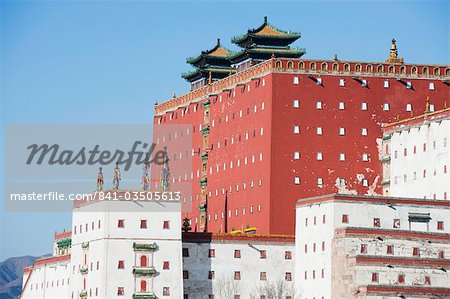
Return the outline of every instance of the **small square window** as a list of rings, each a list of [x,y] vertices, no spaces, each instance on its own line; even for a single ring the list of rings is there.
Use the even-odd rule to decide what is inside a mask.
[[[383,111],[389,111],[390,110],[389,103],[384,103],[383,106]]]
[[[293,77],[293,84],[298,85],[299,83],[299,77]]]
[[[213,271],[209,271],[208,274],[208,279],[212,280],[213,279],[215,278],[215,272]]]
[[[163,287],[163,296],[170,296],[170,288],[168,287]]]
[[[435,111],[435,107],[434,104],[430,104],[429,109],[430,112],[434,112]]]
[[[444,251],[442,250],[440,250],[438,255],[440,259],[444,259],[445,258],[444,255]]]
[[[367,128],[362,128],[361,131],[362,136],[367,136],[368,135],[368,131]]]
[[[164,261],[163,264],[163,270],[169,270],[170,266],[169,261]]]
[[[316,82],[317,85],[321,85],[322,83],[322,78],[318,78],[317,77]]]
[[[118,269],[124,269],[124,261],[123,260],[119,260],[118,263]]]
[[[361,105],[361,110],[366,111],[368,108],[368,106],[366,102],[362,102]]]
[[[293,108],[299,108],[299,100],[295,99],[297,100],[293,100]]]
[[[341,127],[340,129],[339,127],[339,135],[343,136],[344,134],[345,136],[345,128]]]
[[[365,244],[361,244],[360,249],[361,254],[366,254],[367,252],[367,245]]]
[[[299,160],[300,158],[300,152],[294,152],[294,158],[292,159],[296,160]]]
[[[444,222],[442,221],[438,221],[437,224],[437,230],[444,230]]]
[[[345,161],[345,154],[344,153],[340,153],[339,156],[339,160],[341,161]]]
[[[124,221],[126,220],[120,219],[118,221],[118,228],[124,228]]]
[[[189,249],[187,248],[183,248],[182,251],[182,256],[185,257],[189,257]]]
[[[299,185],[301,182],[300,177],[296,176],[295,178],[294,176],[294,184]]]
[[[261,250],[260,253],[260,259],[266,259],[267,255],[266,257],[266,251],[265,250]]]
[[[341,79],[343,78],[339,79],[339,86],[343,87],[344,85],[345,87],[345,79]]]
[[[319,177],[318,179],[317,177],[317,186],[320,188],[324,187],[323,186],[323,178]]]
[[[411,112],[412,110],[412,104],[408,103],[407,105],[406,103],[406,110],[407,112]]]
[[[434,82],[430,82],[429,85],[429,90],[435,90],[435,86]]]
[[[240,271],[235,271],[234,274],[234,280],[241,280],[241,275]]]
[[[322,107],[322,102],[321,101],[317,101],[316,104],[316,109],[321,110],[323,106]]]
[[[393,245],[388,245],[387,248],[387,254],[391,254],[390,255],[394,254],[394,249]]]
[[[288,281],[292,281],[292,273],[290,272],[286,272],[285,275],[285,280]]]
[[[294,126],[293,130],[294,134],[299,134],[300,132],[300,127],[298,126]]]
[[[418,247],[414,247],[413,250],[413,256],[420,256],[420,252]]]
[[[118,287],[117,295],[119,296],[123,296],[124,294],[124,288],[122,287]]]
[[[292,259],[292,252],[290,251],[285,251],[285,259],[290,259],[288,260]]]
[[[430,276],[425,276],[424,283],[426,285],[431,285],[431,281]]]
[[[373,221],[373,227],[381,227],[381,222],[380,218],[374,218]]]
[[[408,89],[412,89],[412,82],[408,81],[407,83],[406,81],[406,86]]]
[[[405,283],[405,275],[403,274],[399,274],[398,277],[398,283],[401,284]]]
[[[368,187],[369,185],[368,179],[363,179],[362,182],[363,187]]]
[[[386,80],[384,82],[384,88],[389,88],[389,82],[390,81]]]
[[[362,81],[361,79],[361,86],[363,87],[367,87],[367,80],[363,79]]]
[[[209,254],[207,255],[211,258],[214,258],[215,256],[215,249],[209,249]]]
[[[339,102],[339,110],[344,110],[345,108],[345,103],[343,102]]]
[[[400,228],[400,219],[394,219],[393,222],[393,228]]]
[[[378,282],[378,273],[372,273],[372,282]]]
[[[362,157],[362,161],[368,161],[369,160],[368,155],[367,153],[363,153]]]
[[[146,229],[147,227],[147,220],[141,220],[140,224],[140,228],[142,229]]]
[[[318,152],[317,155],[317,160],[321,161],[322,159],[323,161],[323,154],[320,152]]]
[[[260,272],[260,280],[263,281],[267,280],[267,277],[266,272]]]
[[[241,251],[239,250],[234,250],[234,258],[241,258]]]
[[[342,223],[349,223],[349,218],[347,214],[343,214],[342,217]]]
[[[317,127],[316,130],[317,135],[322,135],[323,133],[322,127]]]
[[[183,270],[183,279],[189,279],[189,272],[187,270]]]
[[[169,220],[168,222],[167,220],[163,222],[163,229],[169,229]]]

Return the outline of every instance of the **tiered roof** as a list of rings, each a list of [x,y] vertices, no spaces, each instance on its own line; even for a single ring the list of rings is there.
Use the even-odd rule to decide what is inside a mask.
[[[232,38],[232,42],[244,49],[229,57],[232,63],[237,63],[246,59],[250,58],[258,60],[265,60],[273,57],[299,58],[306,53],[305,49],[297,48],[291,48],[290,44],[302,37],[300,33],[287,31],[279,29],[267,22],[267,17],[264,17],[264,23],[257,28],[248,30],[246,34]]]
[[[193,57],[187,58],[187,62],[196,68],[195,70],[182,74],[183,78],[191,82],[195,81],[201,78],[221,79],[227,76],[235,71],[231,68],[231,64],[229,59],[233,53],[228,49],[222,46],[218,38],[216,46],[209,50],[202,51],[200,55]]]

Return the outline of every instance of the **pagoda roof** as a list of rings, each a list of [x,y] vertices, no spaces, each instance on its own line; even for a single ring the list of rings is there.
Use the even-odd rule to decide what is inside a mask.
[[[301,34],[297,32],[292,32],[279,29],[267,22],[267,17],[264,17],[264,23],[256,29],[249,29],[246,34],[238,36],[232,38],[232,42],[242,47],[246,47],[250,46],[254,44],[263,45],[275,44],[280,45],[288,45],[296,40],[301,37]]]
[[[202,51],[198,56],[192,57],[187,58],[187,63],[197,66],[203,65],[212,60],[222,60],[226,64],[228,61],[229,56],[233,54],[233,52],[226,48],[221,45],[220,40],[219,38],[215,47],[209,50]]]
[[[268,59],[272,57],[272,56],[276,57],[297,58],[303,56],[307,51],[303,48],[278,47],[269,47],[255,46],[253,47],[247,48],[240,51],[231,56],[230,59],[232,63],[236,63],[248,58],[261,59]]]
[[[229,67],[213,66],[208,65],[203,68],[196,69],[182,74],[182,78],[186,79],[186,80],[191,82],[196,80],[202,77],[208,77],[210,72],[211,73],[211,77],[215,79],[220,78],[218,79],[223,78],[235,72],[234,68]]]

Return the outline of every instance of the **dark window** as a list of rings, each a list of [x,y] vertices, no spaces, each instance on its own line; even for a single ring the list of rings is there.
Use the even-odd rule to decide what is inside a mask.
[[[372,282],[378,282],[378,273],[372,273]]]
[[[241,258],[241,251],[239,250],[235,250],[234,253],[234,258]]]
[[[365,244],[361,244],[361,248],[360,252],[363,254],[366,254],[367,252],[367,245]]]
[[[387,248],[387,254],[393,254],[393,249],[394,251],[393,246],[394,245],[388,245]]]
[[[120,228],[124,228],[124,220],[123,219],[119,219],[118,222],[118,227]]]
[[[187,270],[183,270],[183,279],[189,279],[189,272]]]
[[[405,275],[403,274],[399,274],[398,277],[398,283],[403,284],[405,281]]]
[[[124,288],[122,287],[118,287],[117,295],[122,296],[124,295]]]
[[[285,251],[285,259],[292,259],[292,252],[290,251]]]
[[[267,280],[267,277],[266,272],[260,272],[260,280],[264,280],[263,281]]]
[[[413,250],[413,256],[419,256],[420,255],[419,248],[418,247],[414,247]]]
[[[241,280],[241,275],[240,271],[235,271],[234,274],[234,280]]]
[[[215,277],[215,272],[213,271],[209,271],[208,274],[208,279],[214,279]]]
[[[147,220],[141,220],[140,224],[140,228],[142,229],[146,229],[147,227]]]
[[[260,253],[260,259],[266,259],[266,251],[265,250],[261,250]]]
[[[209,257],[211,258],[215,257],[215,249],[209,249]]]
[[[380,218],[374,218],[373,221],[373,226],[376,227],[381,227],[381,222]]]
[[[348,223],[348,215],[347,214],[343,214],[342,217],[342,223]]]
[[[292,273],[290,272],[286,272],[285,275],[285,280],[288,281],[292,281]]]
[[[182,256],[185,257],[189,257],[189,249],[187,248],[183,248],[182,251]]]
[[[169,220],[168,222],[167,220],[163,222],[163,229],[169,229]]]
[[[443,230],[444,228],[444,222],[442,221],[438,221],[437,224],[437,230]]]
[[[170,268],[169,263],[169,261],[164,261],[163,264],[163,270],[168,270]]]

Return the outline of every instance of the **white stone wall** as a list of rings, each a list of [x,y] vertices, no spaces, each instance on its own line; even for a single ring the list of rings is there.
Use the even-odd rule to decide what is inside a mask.
[[[70,261],[68,260],[45,263],[35,266],[31,271],[24,274],[23,279],[23,290],[20,299],[52,299],[69,298],[69,285]]]
[[[161,204],[153,202],[139,203],[118,201],[97,203],[74,209],[73,222],[71,288],[75,298],[79,298],[80,291],[86,290],[90,298],[130,298],[137,293],[141,293],[141,281],[145,280],[147,284],[147,293],[156,295],[160,298],[182,298],[181,245],[181,228],[179,207],[175,207],[168,203]],[[158,273],[157,277],[134,277],[133,268],[140,268],[140,257],[144,253],[148,259],[148,268],[154,266]],[[135,242],[141,244],[149,244],[156,243],[159,248],[155,251],[135,251],[132,246]],[[79,268],[88,265],[88,274],[80,274]],[[163,261],[169,261],[169,270],[163,270]],[[163,288],[169,288],[170,295],[163,297]],[[140,228],[141,220],[147,220],[147,228]],[[162,228],[164,221],[169,221],[169,229]],[[118,224],[119,219],[124,221],[124,227],[119,229]],[[118,288],[123,288],[124,296],[118,296]],[[119,269],[119,261],[123,261],[124,269]],[[89,244],[87,248],[83,248],[83,244]],[[84,289],[84,279],[86,279],[86,289]],[[89,227],[86,233],[86,223]],[[80,224],[83,230],[80,234]],[[85,265],[85,256],[88,261]],[[100,220],[100,228],[97,227]]]
[[[348,298],[358,285],[372,284],[370,274],[374,271],[380,271],[380,284],[391,284],[395,276],[396,282],[399,271],[405,274],[406,284],[423,280],[424,275],[430,275],[433,287],[448,287],[449,275],[439,269],[421,269],[420,265],[409,268],[398,267],[394,272],[391,268],[372,266],[360,266],[353,264],[350,258],[360,254],[360,247],[362,243],[367,244],[367,255],[390,257],[413,257],[413,248],[418,247],[420,251],[420,258],[439,258],[439,252],[444,250],[444,256],[448,259],[450,255],[450,244],[439,242],[429,242],[425,239],[418,238],[407,241],[400,237],[391,237],[378,240],[375,234],[364,237],[345,237],[341,239],[336,239],[335,231],[344,228],[365,228],[374,230],[401,231],[418,231],[430,233],[450,234],[450,207],[432,206],[436,201],[430,200],[428,205],[393,203],[390,208],[386,203],[375,203],[380,197],[361,197],[356,201],[330,200],[307,205],[298,205],[296,213],[296,289],[301,291],[304,298],[338,298],[343,293],[336,294],[337,285],[347,292]],[[428,225],[416,226],[414,222],[410,225],[409,219],[410,213],[416,213],[429,214],[430,218]],[[394,250],[392,255],[387,255],[387,245],[393,245]],[[400,219],[400,228],[394,228],[394,219]],[[379,227],[374,227],[374,217],[379,219]],[[343,215],[347,215],[348,223],[343,223]],[[442,222],[442,230],[438,226],[438,222]],[[357,197],[349,196],[351,200]],[[322,251],[322,241],[324,246]]]
[[[234,295],[240,295],[240,298],[258,298],[265,293],[264,288],[282,283],[285,296],[292,296],[292,299],[299,298],[301,294],[294,287],[294,244],[281,242],[235,241],[214,241],[210,243],[204,243],[184,242],[182,247],[188,249],[189,257],[183,257],[183,270],[187,272],[188,278],[184,280],[184,293],[187,298],[209,298],[209,295],[214,295],[214,298],[234,298]],[[240,271],[240,280],[234,280],[235,271]],[[215,249],[215,257],[209,257],[209,249]],[[241,258],[234,258],[235,250],[240,250]],[[293,259],[285,259],[286,251],[290,251]],[[208,279],[208,271],[214,271],[214,279]],[[266,258],[261,260],[261,250],[266,250]],[[261,280],[261,272],[265,272],[267,280]],[[291,281],[286,280],[286,273],[290,273]]]
[[[432,199],[450,199],[450,118],[445,119],[426,121],[416,125],[403,126],[387,134],[392,134],[390,138],[383,141],[389,148],[390,161],[384,165],[386,175],[385,179],[389,179],[390,183],[388,188],[384,188],[384,194],[391,196],[414,197]]]

